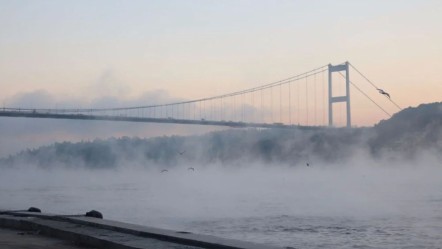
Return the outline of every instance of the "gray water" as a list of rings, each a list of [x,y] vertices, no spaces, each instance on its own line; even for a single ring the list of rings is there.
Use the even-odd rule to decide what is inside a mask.
[[[183,166],[162,174],[157,170],[130,168],[115,170],[56,170],[18,169],[2,170],[0,177],[0,209],[20,209],[36,206],[47,212],[63,214],[79,214],[94,209],[101,211],[106,218],[138,224],[212,235],[274,245],[303,248],[442,248],[442,168],[438,165],[401,166],[367,165],[329,166],[314,165],[310,167],[255,166],[236,168],[223,167],[214,165],[189,171]]]

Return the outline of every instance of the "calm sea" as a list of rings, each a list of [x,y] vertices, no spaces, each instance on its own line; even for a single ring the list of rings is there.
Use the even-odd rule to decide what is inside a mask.
[[[149,170],[135,168],[114,170],[43,170],[23,169],[2,170],[0,177],[0,209],[24,209],[34,205],[46,212],[65,214],[80,214],[93,209],[103,212],[105,218],[150,226],[179,230],[281,246],[289,246],[297,248],[442,248],[442,168],[434,166],[412,166],[350,165],[343,167],[314,165],[310,167],[245,166],[240,168],[212,166],[201,168],[194,166],[195,171],[187,170],[188,166],[173,169],[161,174],[161,169]]]

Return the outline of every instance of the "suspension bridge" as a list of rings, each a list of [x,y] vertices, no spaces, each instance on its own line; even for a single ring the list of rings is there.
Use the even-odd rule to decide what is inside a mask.
[[[64,108],[4,107],[0,109],[0,117],[16,117],[62,119],[122,121],[131,122],[165,123],[238,127],[277,128],[290,128],[313,129],[326,126],[335,126],[334,119],[334,104],[345,104],[346,127],[352,127],[351,103],[350,92],[357,91],[387,116],[392,116],[385,108],[371,97],[372,93],[368,93],[350,79],[350,68],[359,75],[377,92],[383,90],[379,88],[355,67],[349,62],[336,65],[328,64],[291,77],[247,89],[220,95],[192,100],[170,103],[136,106],[101,108]],[[401,109],[389,96],[385,96],[390,103],[400,110]],[[334,74],[342,80],[336,80]]]

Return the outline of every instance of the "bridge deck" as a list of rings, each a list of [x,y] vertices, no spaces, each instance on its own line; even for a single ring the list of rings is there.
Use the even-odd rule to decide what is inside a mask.
[[[275,123],[271,124],[267,123],[253,123],[247,122],[227,121],[199,120],[180,119],[168,118],[161,118],[139,117],[123,116],[101,115],[72,114],[56,113],[43,113],[28,111],[6,111],[0,110],[0,117],[15,117],[34,118],[57,119],[85,120],[108,121],[133,122],[156,123],[181,124],[192,125],[224,126],[238,128],[272,128],[295,129],[293,128],[302,129],[317,129],[323,126],[310,126],[290,125],[279,123]]]

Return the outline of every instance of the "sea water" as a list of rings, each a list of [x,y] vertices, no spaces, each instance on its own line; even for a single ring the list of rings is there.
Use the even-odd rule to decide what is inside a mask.
[[[39,207],[44,212],[63,214],[82,214],[93,209],[103,212],[105,218],[143,225],[192,232],[279,246],[288,246],[296,248],[442,248],[442,170],[438,165],[393,167],[364,165],[343,167],[318,165],[292,167],[278,166],[248,166],[240,167],[210,166],[200,167],[192,165],[196,170],[188,170],[189,166],[177,167],[161,174],[161,169],[120,168],[111,170],[93,170],[81,169],[49,170],[26,168],[2,170],[0,177],[0,209],[26,209],[31,206]]]

